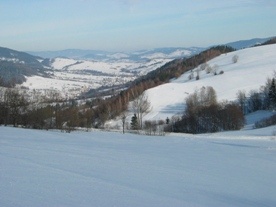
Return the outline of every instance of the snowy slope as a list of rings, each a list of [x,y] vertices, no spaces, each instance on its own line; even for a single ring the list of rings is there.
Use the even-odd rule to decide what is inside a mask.
[[[256,207],[263,206],[272,207],[276,206],[276,181],[275,177],[276,169],[276,143],[271,136],[263,137],[248,137],[244,139],[238,135],[224,138],[223,134],[214,138],[212,135],[187,135],[164,137],[152,137],[106,132],[81,132],[65,133],[4,127],[0,127],[0,183],[0,206],[4,207],[25,206],[31,207],[62,206],[79,206],[86,207],[95,206],[108,207],[112,206],[129,207],[151,206],[166,207],[190,206],[205,207],[233,207]]]
[[[259,90],[260,86],[265,85],[267,78],[273,76],[276,69],[276,45],[275,45],[270,45],[245,49],[222,55],[208,62],[210,66],[218,65],[217,71],[224,71],[224,74],[214,76],[212,73],[207,75],[205,71],[200,71],[200,80],[194,80],[196,79],[189,80],[189,76],[192,72],[187,72],[179,78],[168,83],[151,89],[146,92],[152,107],[151,112],[143,119],[166,119],[166,117],[171,117],[176,114],[183,113],[185,98],[196,90],[202,87],[211,86],[215,89],[219,101],[226,100],[236,100],[236,95],[239,90],[243,91],[244,90],[248,93],[252,90]],[[237,63],[232,63],[232,58],[234,55],[238,55],[239,59]]]

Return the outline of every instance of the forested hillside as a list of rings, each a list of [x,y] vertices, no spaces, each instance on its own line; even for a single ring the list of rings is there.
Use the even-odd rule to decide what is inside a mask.
[[[15,86],[15,84],[20,84],[26,80],[25,76],[30,76],[40,74],[44,74],[44,68],[45,64],[42,63],[43,59],[38,57],[33,56],[26,53],[13,50],[6,48],[0,47],[0,86],[4,86],[11,87]]]

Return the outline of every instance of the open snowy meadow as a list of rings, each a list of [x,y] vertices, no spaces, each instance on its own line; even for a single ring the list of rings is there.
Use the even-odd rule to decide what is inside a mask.
[[[263,206],[272,207],[276,206],[276,144],[275,137],[271,132],[276,129],[275,126],[259,130],[248,130],[233,132],[201,135],[173,134],[158,137],[129,134],[122,134],[118,132],[101,132],[97,131],[64,133],[57,131],[44,131],[14,128],[0,126],[0,207],[44,207],[49,206],[53,207],[70,206],[74,207],[99,206],[132,206],[194,206],[198,207],[245,206],[256,207]]]

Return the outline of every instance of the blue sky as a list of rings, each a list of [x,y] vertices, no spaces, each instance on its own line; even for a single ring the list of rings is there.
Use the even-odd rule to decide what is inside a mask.
[[[26,51],[58,50],[71,48],[82,49],[89,49],[115,51],[128,51],[164,47],[184,47],[197,46],[201,47],[258,37],[268,37],[276,35],[276,0],[233,0],[229,1],[215,0],[23,0],[0,0],[0,23],[1,27],[0,38],[0,46]]]

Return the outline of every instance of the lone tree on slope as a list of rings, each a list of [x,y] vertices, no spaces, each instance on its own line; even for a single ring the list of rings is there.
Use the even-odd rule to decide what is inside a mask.
[[[150,112],[151,108],[150,103],[146,94],[144,93],[142,93],[139,97],[134,100],[132,104],[133,110],[136,116],[137,116],[138,126],[141,130],[142,128],[143,119],[144,115],[145,115]]]
[[[138,130],[139,128],[138,119],[136,114],[135,113],[131,119],[131,129],[134,130]]]

